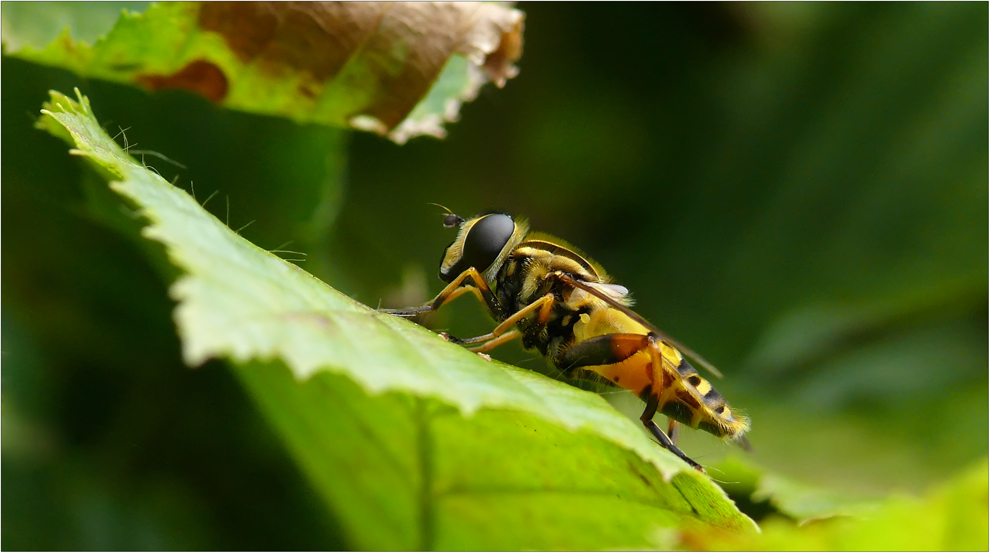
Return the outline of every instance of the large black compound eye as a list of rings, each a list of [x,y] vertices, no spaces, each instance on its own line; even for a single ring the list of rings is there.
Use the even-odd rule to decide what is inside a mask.
[[[441,278],[449,283],[461,273],[469,268],[473,267],[483,273],[497,258],[512,236],[515,229],[515,224],[510,216],[503,214],[491,214],[484,217],[471,226],[465,238],[460,259],[447,271],[441,271]]]

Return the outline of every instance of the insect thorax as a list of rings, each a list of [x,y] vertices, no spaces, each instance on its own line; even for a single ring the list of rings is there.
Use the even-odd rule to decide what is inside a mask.
[[[574,326],[581,314],[589,312],[591,307],[570,308],[564,300],[571,292],[570,287],[552,276],[555,271],[563,271],[588,281],[599,282],[602,278],[596,273],[591,273],[582,265],[561,252],[571,253],[567,250],[549,251],[530,242],[523,242],[508,258],[496,276],[496,295],[504,311],[496,316],[502,321],[550,292],[556,299],[547,324],[540,324],[536,313],[522,320],[517,326],[523,334],[522,343],[526,349],[535,349],[555,364],[560,352],[575,341]]]

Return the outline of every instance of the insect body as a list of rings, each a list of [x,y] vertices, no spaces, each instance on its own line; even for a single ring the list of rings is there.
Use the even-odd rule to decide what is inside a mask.
[[[525,348],[538,350],[567,376],[574,377],[579,370],[590,371],[634,393],[647,403],[640,420],[664,447],[698,470],[704,469],[674,445],[678,422],[745,445],[743,435],[750,427],[746,416],[734,414],[725,400],[682,354],[683,350],[703,366],[717,373],[707,362],[648,323],[632,310],[627,288],[614,283],[600,266],[560,239],[530,231],[527,222],[503,213],[489,213],[466,219],[451,213],[445,217],[444,227],[459,229],[456,239],[446,250],[440,264],[440,278],[449,284],[432,301],[416,308],[384,311],[401,316],[430,312],[465,293],[474,293],[499,323],[489,334],[463,340],[443,335],[453,342],[471,346],[473,351],[483,352],[520,337]],[[652,420],[658,410],[669,418],[672,441]]]

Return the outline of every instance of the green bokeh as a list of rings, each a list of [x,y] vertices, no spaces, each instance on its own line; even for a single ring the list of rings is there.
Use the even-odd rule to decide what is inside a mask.
[[[217,363],[192,371],[182,367],[164,283],[139,250],[104,224],[105,203],[84,184],[91,178],[60,142],[31,127],[48,89],[79,87],[94,100],[100,121],[138,145],[183,163],[186,169],[146,157],[164,176],[204,197],[220,189],[207,206],[231,224],[261,247],[286,246],[309,254],[302,266],[372,307],[399,287],[403,272],[425,278],[424,296],[440,290],[435,267],[449,236],[432,201],[464,214],[498,206],[527,216],[536,228],[559,235],[590,253],[634,292],[640,312],[714,362],[727,376],[718,389],[753,418],[753,461],[815,486],[875,493],[924,490],[987,455],[988,98],[986,4],[773,4],[732,5],[528,5],[522,72],[501,91],[488,87],[461,114],[446,140],[416,139],[401,148],[382,139],[219,109],[184,93],[149,94],[8,58],[2,91],[3,129],[3,389],[4,532],[8,549],[199,548],[270,549],[347,547],[340,531],[229,370]],[[431,321],[465,335],[491,327],[466,299]],[[730,450],[708,435],[686,431],[682,448],[707,464]],[[496,357],[543,371],[543,361],[508,345]],[[617,399],[634,413],[639,403]]]

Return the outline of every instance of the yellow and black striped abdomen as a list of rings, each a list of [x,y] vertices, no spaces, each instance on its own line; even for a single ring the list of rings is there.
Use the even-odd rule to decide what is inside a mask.
[[[750,428],[746,417],[734,413],[724,398],[681,354],[677,349],[662,341],[652,338],[647,329],[618,310],[606,306],[578,316],[580,320],[573,326],[574,342],[556,361],[571,367],[560,367],[564,369],[576,366],[596,373],[618,386],[629,390],[648,401],[650,397],[656,397],[659,410],[668,417],[688,425],[728,439],[739,437]]]

